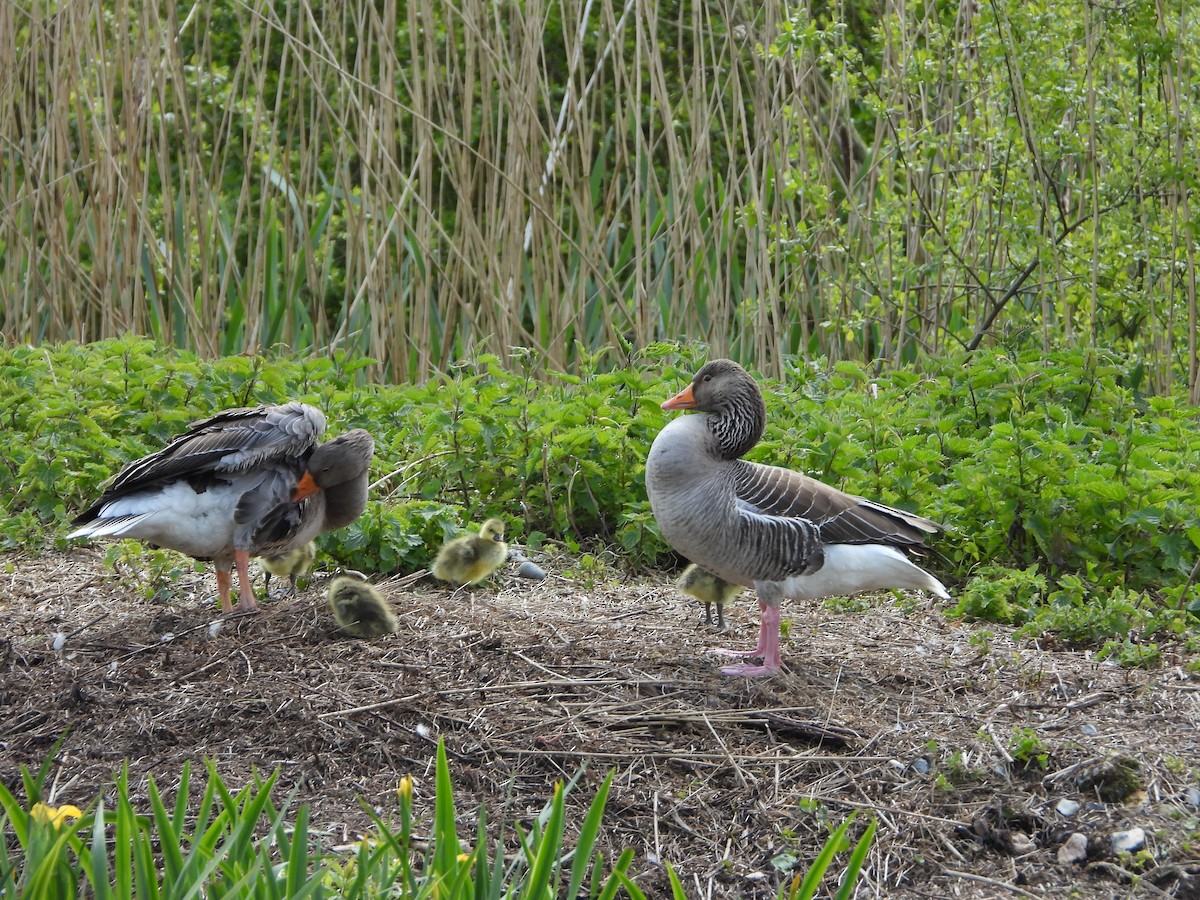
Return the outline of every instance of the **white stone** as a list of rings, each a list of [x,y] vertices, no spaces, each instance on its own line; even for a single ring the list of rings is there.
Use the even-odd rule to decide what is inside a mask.
[[[1055,808],[1058,813],[1065,817],[1069,817],[1075,815],[1079,810],[1081,806],[1078,802],[1067,798],[1063,798],[1057,803]]]
[[[1134,828],[1129,830],[1114,833],[1111,838],[1113,853],[1135,852],[1144,848],[1146,838],[1145,831],[1141,828]]]
[[[1058,862],[1063,865],[1070,865],[1084,862],[1087,857],[1087,838],[1084,834],[1076,832],[1069,837],[1058,850]]]

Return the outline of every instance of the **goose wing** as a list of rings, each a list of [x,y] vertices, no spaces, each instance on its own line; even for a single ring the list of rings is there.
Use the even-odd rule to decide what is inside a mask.
[[[325,428],[325,417],[317,408],[298,402],[283,405],[232,409],[193,423],[163,449],[134,462],[124,468],[105,492],[103,503],[115,496],[175,478],[212,473],[239,473],[285,459],[301,459],[310,452]]]
[[[806,548],[809,541],[817,546],[838,543],[859,544],[876,543],[899,547],[922,545],[925,535],[938,532],[938,526],[930,520],[844,492],[793,470],[741,461],[736,471],[735,490],[740,517],[753,523],[765,533],[781,536],[771,539],[775,544],[783,540],[789,526],[775,523],[805,523],[790,526],[805,535],[805,553],[811,555],[814,551]],[[819,568],[820,559],[808,564],[808,572]]]

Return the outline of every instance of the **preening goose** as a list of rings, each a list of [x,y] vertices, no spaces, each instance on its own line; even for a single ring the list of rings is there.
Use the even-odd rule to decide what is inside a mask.
[[[479,582],[494,573],[507,559],[508,547],[504,540],[505,523],[497,518],[491,518],[484,522],[478,534],[467,534],[453,539],[443,544],[436,557],[431,570],[435,577],[456,586]]]
[[[315,559],[317,550],[315,542],[311,541],[276,556],[265,556],[260,559],[260,564],[264,571],[264,588],[267,596],[270,596],[269,585],[272,575],[290,580],[289,595],[295,595],[297,591],[297,582],[299,577],[307,572]]]
[[[723,612],[724,605],[743,589],[741,585],[729,583],[715,576],[693,563],[687,567],[675,584],[683,592],[699,600],[705,605],[705,625],[713,625],[712,606],[716,608],[716,626],[724,629]]]
[[[334,617],[343,633],[357,637],[373,637],[396,632],[397,621],[390,607],[375,587],[365,581],[342,575],[332,581],[328,590],[328,597]]]
[[[275,556],[310,541],[322,531],[345,525],[359,514],[365,505],[368,468],[374,445],[368,432],[356,429],[320,446],[315,443],[325,429],[325,416],[313,407],[294,402],[282,405],[228,410],[194,423],[162,449],[126,466],[93,505],[73,520],[78,527],[68,537],[128,537],[214,561],[222,610],[230,612],[231,567],[236,565],[239,578],[239,611],[256,610],[248,569],[250,555]]]
[[[761,391],[751,376],[736,362],[719,358],[700,368],[689,386],[662,404],[663,410],[695,410],[699,412],[669,421],[656,438],[647,457],[645,478],[652,511],[665,538],[679,553],[725,581],[755,588],[760,605],[760,629],[756,647],[750,651],[716,651],[725,655],[761,659],[761,664],[742,663],[721,669],[732,675],[765,675],[780,671],[780,604],[784,598],[808,600],[895,588],[928,590],[940,598],[950,597],[942,583],[909,560],[904,551],[922,546],[925,536],[940,529],[930,520],[837,490],[798,472],[740,459],[761,439],[767,413]]]

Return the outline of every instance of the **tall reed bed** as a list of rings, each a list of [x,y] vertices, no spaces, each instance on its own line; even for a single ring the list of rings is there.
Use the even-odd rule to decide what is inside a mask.
[[[1142,5],[1133,11],[1050,0],[1047,4],[761,3],[744,0],[532,0],[520,4],[379,0],[141,4],[7,3],[0,14],[0,331],[7,342],[97,338],[133,331],[215,356],[284,344],[303,354],[341,348],[379,360],[375,378],[421,379],[472,352],[533,348],[541,368],[574,369],[581,354],[685,337],[779,375],[789,355],[900,361],[988,340],[1114,344],[1144,352],[1161,390],[1179,373],[1198,383],[1192,198],[1197,32],[1184,6]]]

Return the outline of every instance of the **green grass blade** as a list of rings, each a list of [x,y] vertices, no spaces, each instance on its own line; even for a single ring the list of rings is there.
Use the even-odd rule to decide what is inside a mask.
[[[668,863],[666,867],[672,890],[672,896],[673,900],[687,900],[687,896],[681,883],[674,869]]]
[[[432,870],[431,874],[437,879],[447,879],[452,877],[457,867],[457,857],[461,849],[457,834],[454,803],[444,740],[439,738],[436,763],[435,810],[433,834],[434,852]]]
[[[536,854],[526,882],[527,895],[532,898],[540,898],[548,894],[548,887],[553,874],[563,835],[565,815],[565,803],[562,785],[556,782],[550,816],[536,846]]]
[[[623,872],[619,872],[614,875],[631,899],[629,900],[646,900],[646,894],[640,890],[636,884]]]
[[[579,889],[582,885],[589,865],[593,859],[593,851],[602,821],[603,815],[614,774],[611,770],[600,787],[583,822],[575,849],[566,897],[573,898],[578,896]]]
[[[182,817],[172,818],[161,798],[154,779],[151,775],[148,779],[148,790],[154,823],[158,834],[163,866],[163,886],[172,884],[183,869],[184,858],[181,846],[181,838],[184,821]],[[186,796],[186,774],[179,790],[181,795]]]
[[[818,887],[835,854],[841,847],[848,829],[854,818],[852,813],[831,835],[827,840],[802,881],[789,895],[789,900],[811,900],[815,895]]]
[[[96,900],[107,900],[115,896],[111,888],[106,835],[105,811],[102,796],[98,801],[92,820],[91,848],[89,853],[82,857],[84,873],[91,886],[92,893]]]
[[[598,896],[596,900],[612,900],[622,885],[621,879],[627,871],[634,858],[634,851],[630,848],[625,848],[614,867],[612,874],[608,878]]]
[[[834,896],[834,900],[850,900],[869,851],[877,828],[878,820],[872,820],[853,850],[849,863],[840,883],[839,889]]]

